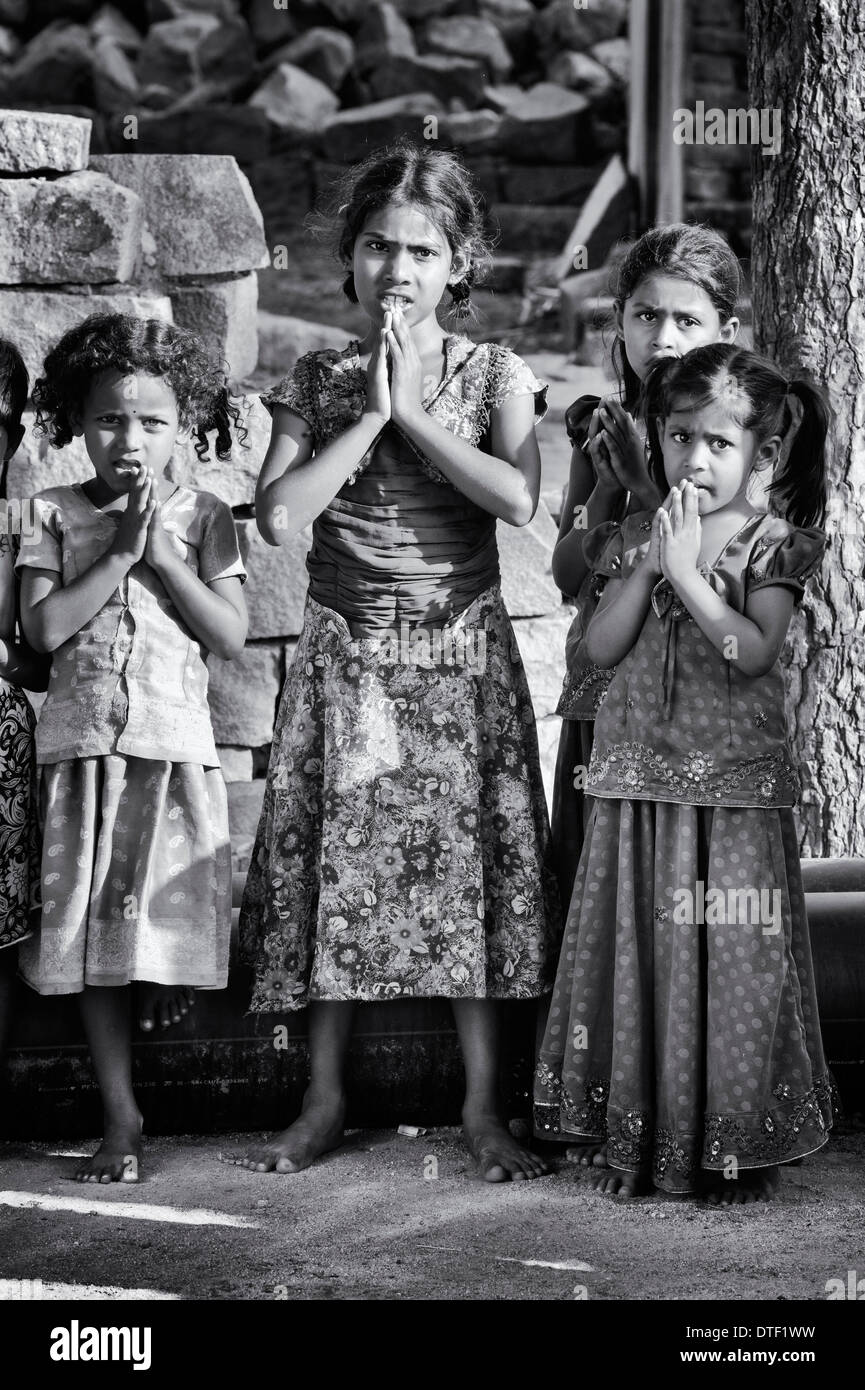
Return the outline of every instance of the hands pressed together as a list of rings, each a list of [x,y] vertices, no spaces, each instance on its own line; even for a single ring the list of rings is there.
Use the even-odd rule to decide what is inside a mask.
[[[121,515],[113,550],[129,561],[130,567],[143,558],[157,571],[177,561],[180,551],[171,531],[164,526],[157,494],[157,484],[155,474],[143,464],[139,464],[137,477],[127,496],[127,505]]]
[[[421,407],[423,391],[423,374],[422,363],[401,309],[398,305],[385,314],[382,328],[373,348],[367,370],[367,386],[366,411],[398,424],[405,424]],[[387,370],[390,360],[390,376]]]
[[[697,490],[691,482],[686,480],[682,485],[673,487],[661,507],[656,510],[653,518],[650,545],[644,561],[653,572],[662,575],[674,586],[687,580],[697,568],[701,544],[701,527]]]
[[[644,444],[631,416],[618,401],[609,398],[600,402],[593,414],[588,428],[586,448],[600,486],[610,492],[632,492],[646,506],[656,506],[659,500],[658,491],[647,470]]]

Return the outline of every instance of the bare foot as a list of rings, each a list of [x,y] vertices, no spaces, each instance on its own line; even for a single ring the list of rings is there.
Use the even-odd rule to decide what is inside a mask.
[[[642,1174],[617,1170],[607,1169],[603,1171],[593,1171],[580,1178],[596,1191],[625,1200],[645,1194],[651,1186]]]
[[[720,1174],[712,1174],[706,1193],[706,1201],[713,1205],[728,1206],[773,1200],[780,1184],[780,1172],[778,1167],[774,1165],[762,1168],[742,1170],[737,1178],[726,1178]]]
[[[607,1154],[606,1142],[599,1140],[590,1140],[584,1142],[580,1142],[567,1148],[566,1157],[569,1162],[585,1167],[607,1168]]]
[[[168,986],[145,981],[137,983],[137,1007],[139,1027],[143,1032],[149,1032],[158,1027],[164,1029],[181,1021],[195,1004],[195,992],[192,986]]]
[[[549,1172],[548,1166],[541,1158],[521,1146],[510,1133],[504,1122],[497,1114],[467,1107],[463,1111],[463,1133],[468,1149],[477,1163],[482,1177],[488,1182],[522,1181],[544,1176]]]
[[[74,1175],[76,1181],[103,1183],[118,1182],[129,1183],[138,1181],[142,1148],[141,1141],[142,1117],[138,1115],[127,1120],[106,1124],[103,1141],[94,1155],[79,1165]]]
[[[258,1172],[297,1173],[309,1167],[318,1157],[339,1147],[344,1139],[345,1100],[343,1096],[311,1097],[308,1091],[304,1101],[301,1115],[293,1124],[266,1143],[252,1148],[244,1155],[239,1157],[223,1156],[224,1161]]]

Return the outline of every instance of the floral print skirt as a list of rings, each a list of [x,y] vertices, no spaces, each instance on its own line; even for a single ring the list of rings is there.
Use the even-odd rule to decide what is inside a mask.
[[[793,1160],[824,1145],[832,1119],[831,1084],[823,1054],[794,818],[791,809],[732,808],[596,798],[587,829],[535,1081],[535,1128],[540,1137],[569,1135],[606,1140],[610,1166],[651,1176],[656,1187],[672,1192],[694,1192],[703,1169],[726,1173]]]
[[[419,653],[405,665],[385,635],[353,639],[342,615],[308,598],[305,622],[278,713],[262,813],[241,911],[241,953],[255,973],[251,1012],[290,1011],[313,1001],[383,1000],[416,996],[531,998],[548,991],[554,974],[559,912],[533,711],[519,651],[498,587],[485,590],[445,630],[456,652],[474,653],[473,659],[450,665]]]
[[[32,929],[31,914],[38,911],[40,852],[39,847],[37,787],[34,747],[35,716],[26,696],[16,687],[0,678],[0,948],[14,945],[29,936]]]
[[[64,761],[41,768],[44,835],[42,867],[43,901],[41,930],[18,952],[21,975],[39,994],[79,993],[85,985],[121,986],[136,980],[218,989],[226,986],[231,926],[231,864],[226,787],[220,769],[112,754]]]

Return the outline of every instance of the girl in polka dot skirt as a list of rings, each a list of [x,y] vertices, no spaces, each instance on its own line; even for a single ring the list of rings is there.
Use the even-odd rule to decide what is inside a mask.
[[[660,364],[647,380],[646,403],[653,476],[667,499],[662,507],[606,524],[589,548],[593,570],[609,580],[585,638],[590,661],[617,669],[598,714],[586,788],[595,800],[577,875],[535,1087],[537,1129],[606,1145],[589,1179],[598,1189],[628,1197],[650,1185],[672,1193],[701,1192],[724,1205],[770,1197],[778,1184],[778,1166],[822,1147],[832,1120],[831,1085],[822,1051],[794,816],[798,779],[786,738],[781,653],[793,609],[822,556],[826,538],[815,526],[824,512],[827,409],[818,389],[733,344],[712,344]],[[756,509],[747,495],[750,478],[775,473],[767,489],[775,514]]]
[[[210,724],[205,658],[210,651],[228,660],[242,651],[248,621],[240,584],[245,577],[231,511],[219,498],[172,482],[169,469],[179,437],[192,433],[203,457],[213,428],[218,457],[228,456],[238,412],[229,401],[225,378],[193,335],[165,322],[122,315],[94,315],[66,333],[48,355],[33,394],[39,423],[57,448],[82,435],[94,474],[81,484],[48,488],[34,498],[38,532],[20,552],[22,628],[35,650],[53,654],[47,694],[35,733],[44,823],[41,928],[20,950],[20,973],[42,995],[77,993],[104,1108],[104,1143],[77,1171],[78,1181],[132,1181],[138,1177],[141,1119],[132,1089],[130,983],[138,980],[136,1009],[142,1026],[166,1025],[187,1011],[192,988],[225,988],[228,968],[231,868],[226,795]]]

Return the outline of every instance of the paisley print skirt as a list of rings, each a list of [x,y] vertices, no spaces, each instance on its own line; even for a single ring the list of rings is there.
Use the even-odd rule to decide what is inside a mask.
[[[353,639],[342,615],[308,598],[304,628],[284,687],[275,733],[260,824],[241,910],[241,954],[256,972],[251,1012],[281,1012],[302,1008],[311,1000],[377,1000],[420,996],[526,998],[541,996],[552,985],[559,928],[559,912],[532,704],[513,630],[497,587],[486,590],[441,631],[442,649],[398,649],[386,634]]]
[[[41,929],[19,952],[19,968],[25,981],[41,994],[78,993],[87,985],[117,987],[138,980],[219,989],[227,984],[231,918],[231,861],[226,787],[220,769],[113,754],[64,761],[41,768],[41,788],[44,835],[42,871],[43,901]]]
[[[37,778],[34,749],[35,716],[26,696],[16,687],[0,679],[0,948],[13,945],[29,936],[32,928],[31,913],[38,910],[40,858],[38,827]]]
[[[823,1054],[794,818],[790,809],[708,807],[595,798],[567,920],[558,972],[535,1080],[535,1128],[544,1137],[578,1136],[605,1139],[610,1166],[651,1176],[656,1187],[675,1193],[698,1188],[701,1168],[727,1174],[791,1160],[822,1147],[832,1122],[831,1084]]]

